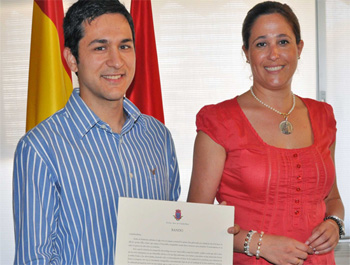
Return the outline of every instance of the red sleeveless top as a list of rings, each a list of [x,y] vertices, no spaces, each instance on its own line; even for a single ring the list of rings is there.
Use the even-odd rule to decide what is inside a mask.
[[[216,104],[203,107],[197,115],[197,131],[203,131],[217,143],[225,148],[227,156],[223,173],[216,197],[218,202],[225,201],[230,205],[235,205],[235,223],[239,224],[242,229],[261,231],[266,233],[291,237],[304,243],[309,237],[312,231],[325,217],[325,205],[324,200],[327,196],[335,179],[335,168],[329,148],[334,143],[336,135],[336,122],[334,118],[332,107],[326,103],[301,98],[307,107],[314,136],[314,143],[309,147],[297,149],[286,149],[274,147],[267,144],[261,139],[248,120],[239,105],[236,98]],[[333,251],[323,255],[310,255],[303,264],[335,264]],[[234,253],[234,264],[271,264],[262,258],[258,260],[241,253]]]

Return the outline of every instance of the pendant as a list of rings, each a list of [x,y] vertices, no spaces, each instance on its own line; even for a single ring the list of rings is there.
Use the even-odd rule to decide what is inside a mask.
[[[287,135],[291,134],[293,130],[293,126],[292,125],[288,120],[286,120],[282,121],[279,125],[279,127],[282,133]]]

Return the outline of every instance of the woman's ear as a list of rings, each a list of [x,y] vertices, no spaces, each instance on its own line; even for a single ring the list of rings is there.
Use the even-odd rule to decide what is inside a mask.
[[[78,72],[78,70],[77,61],[75,57],[72,53],[70,49],[67,47],[65,47],[63,53],[65,59],[68,65],[72,72]]]
[[[249,63],[250,63],[248,51],[245,47],[246,46],[242,45],[242,49],[244,53],[246,58],[246,62]]]
[[[298,52],[298,58],[300,58],[304,45],[304,44],[303,40],[299,40],[301,41],[297,44]]]

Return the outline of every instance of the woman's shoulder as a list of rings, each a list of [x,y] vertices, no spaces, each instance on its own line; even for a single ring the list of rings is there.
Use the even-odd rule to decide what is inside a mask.
[[[335,117],[332,106],[328,103],[308,98],[301,98],[301,99],[307,107],[309,115],[311,119],[314,123],[317,123],[318,132],[321,134],[328,135],[335,135],[331,138],[335,140],[336,127],[337,123]]]
[[[323,115],[325,114],[333,116],[333,107],[328,103],[309,98],[304,98],[299,96],[299,97],[304,103],[307,107],[310,113],[317,114],[315,115],[319,114]]]
[[[197,132],[202,131],[208,135],[216,142],[227,149],[227,140],[228,136],[233,137],[235,132],[233,123],[232,122],[234,118],[232,117],[239,116],[234,114],[236,106],[238,106],[237,99],[233,97],[233,99],[226,100],[216,104],[207,105],[202,108],[198,113],[196,119]]]
[[[298,96],[303,102],[309,106],[316,106],[321,107],[319,106],[327,107],[331,107],[331,105],[330,104],[323,101],[319,101],[315,99],[310,98],[306,98],[299,96]]]
[[[230,99],[214,104],[205,105],[205,106],[201,108],[197,115],[198,116],[208,116],[215,115],[215,116],[219,115],[219,116],[227,114],[231,112],[237,105],[237,97]]]
[[[232,122],[236,116],[240,115],[235,115],[236,109],[238,105],[236,97],[232,99],[226,100],[216,104],[207,105],[202,108],[198,113],[196,117],[196,121],[197,131],[201,130],[205,132],[210,135],[211,134],[215,134],[216,136],[222,133],[232,129]]]

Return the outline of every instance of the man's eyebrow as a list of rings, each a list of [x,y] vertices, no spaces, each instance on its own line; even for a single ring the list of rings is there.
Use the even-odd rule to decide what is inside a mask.
[[[92,41],[88,44],[88,46],[92,45],[96,43],[101,44],[105,44],[109,42],[105,39],[96,39]]]
[[[124,39],[120,42],[123,43],[133,42],[133,40],[129,38],[128,39]]]
[[[97,43],[100,44],[107,44],[108,42],[108,40],[106,39],[96,39],[92,41],[91,41],[88,46],[90,46]],[[133,40],[129,38],[125,39],[124,39],[120,42],[123,43],[133,42]]]

